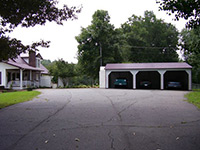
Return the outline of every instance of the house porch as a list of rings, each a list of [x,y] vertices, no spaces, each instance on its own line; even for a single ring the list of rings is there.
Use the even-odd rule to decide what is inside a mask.
[[[38,71],[29,70],[19,69],[6,69],[6,84],[5,88],[20,89],[24,89],[28,87],[39,87],[40,76],[40,72]]]

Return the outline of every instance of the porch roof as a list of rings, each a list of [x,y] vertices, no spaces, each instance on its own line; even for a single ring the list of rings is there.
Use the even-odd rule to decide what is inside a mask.
[[[6,63],[13,66],[23,69],[31,70],[40,71],[45,71],[41,68],[36,68],[29,65],[19,56],[17,58],[13,59],[9,59],[9,60],[4,63]]]

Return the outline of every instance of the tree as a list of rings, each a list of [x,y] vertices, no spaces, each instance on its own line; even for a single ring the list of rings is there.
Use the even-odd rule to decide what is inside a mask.
[[[126,54],[125,58],[128,58],[128,62],[173,62],[178,61],[178,54],[176,53],[178,41],[178,32],[176,28],[172,25],[168,23],[166,23],[162,20],[161,19],[157,19],[155,15],[152,11],[145,11],[145,13],[144,17],[139,17],[134,15],[130,17],[128,21],[122,25],[123,34],[126,39],[127,43],[125,43],[125,46],[129,52],[124,53]]]
[[[41,61],[42,65],[43,65],[47,68],[49,68],[49,65],[50,67],[52,63],[51,60],[47,59],[49,60],[45,59],[43,61],[42,59],[42,63]]]
[[[200,73],[200,48],[199,50],[200,44],[200,27],[198,27],[194,29],[183,29],[181,33],[181,43],[180,45],[182,50],[184,54],[185,55],[183,55],[186,62],[193,66],[193,70],[192,68],[193,74],[192,72],[193,78],[193,82],[198,83],[200,83],[200,77],[199,79]]]
[[[16,39],[11,39],[8,35],[7,37],[6,33],[11,32],[18,26],[20,25],[23,27],[33,27],[36,25],[45,25],[47,21],[51,22],[53,21],[57,23],[58,25],[62,25],[63,21],[67,21],[69,19],[75,19],[77,18],[76,14],[80,12],[80,8],[73,7],[69,8],[65,4],[62,9],[57,8],[56,4],[59,2],[56,0],[4,0],[0,0],[0,35],[0,49],[1,47],[0,56],[0,61],[15,57],[21,53],[26,51],[29,50],[37,50],[37,46],[48,47],[50,42],[46,42],[42,41],[34,43],[31,45],[23,45],[21,41]]]
[[[159,9],[162,10],[170,12],[168,13],[169,15],[174,14],[175,14],[176,21],[177,20],[179,20],[179,18],[183,18],[189,21],[186,23],[186,27],[189,28],[195,28],[199,26],[200,24],[200,1],[198,0],[157,0],[157,4],[158,2],[160,5]]]
[[[79,43],[78,48],[78,62],[82,69],[82,72],[87,75],[93,78],[94,79],[98,78],[98,74],[100,66],[107,64],[107,63],[116,62],[116,58],[118,62],[120,58],[119,58],[117,46],[115,45],[115,41],[118,39],[113,35],[117,35],[114,30],[114,26],[110,24],[110,17],[107,11],[102,10],[98,10],[93,14],[92,19],[93,17],[91,24],[86,28],[82,28],[81,33],[81,34],[76,37],[77,42]]]
[[[69,79],[75,76],[76,75],[75,70],[75,64],[70,64],[62,59],[59,59],[59,60],[52,62],[50,66],[49,65],[49,70],[51,74],[53,77],[53,81],[56,82],[57,82],[59,77],[60,77],[63,82],[64,86],[68,85],[69,83]]]

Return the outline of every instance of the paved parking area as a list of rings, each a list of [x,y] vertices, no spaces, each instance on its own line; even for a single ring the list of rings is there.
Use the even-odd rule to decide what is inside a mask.
[[[0,110],[0,149],[3,150],[184,150],[200,150],[200,111],[194,106],[184,101],[184,95],[187,91],[171,91],[149,90],[130,90],[108,89],[41,89],[42,94],[33,100],[28,102],[23,103],[8,107]]]

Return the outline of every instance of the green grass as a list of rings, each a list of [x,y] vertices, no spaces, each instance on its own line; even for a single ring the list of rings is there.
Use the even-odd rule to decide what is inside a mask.
[[[4,93],[0,93],[0,109],[8,106],[23,102],[31,100],[35,97],[41,93],[38,91],[18,91],[16,92],[10,92]]]
[[[188,102],[193,104],[199,108],[200,110],[200,89],[196,89],[198,90],[193,90],[193,92],[191,92],[185,95],[185,96],[188,100]]]

